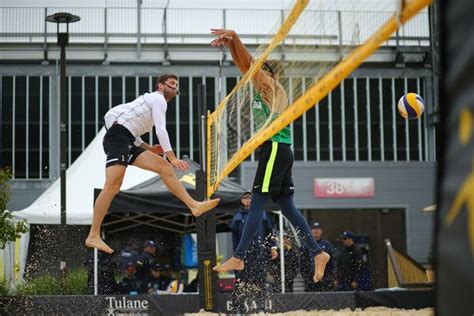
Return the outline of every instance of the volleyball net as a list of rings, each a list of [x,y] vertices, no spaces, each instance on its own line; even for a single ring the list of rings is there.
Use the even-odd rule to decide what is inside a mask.
[[[352,2],[342,9],[336,9],[331,1],[321,2],[321,8],[307,10],[308,0],[298,0],[291,9],[284,11],[284,21],[275,27],[256,49],[253,55],[254,61],[232,90],[221,102],[213,113],[209,113],[207,123],[206,165],[208,198],[218,189],[220,182],[246,159],[263,143],[293,122],[323,99],[383,44],[387,42],[398,28],[430,4],[433,0],[420,0],[402,1],[399,10],[365,18],[359,14],[359,21],[354,21],[354,16],[351,12],[357,11],[357,4]],[[253,108],[260,105],[254,102],[258,97],[266,106],[268,111],[267,115],[257,115]]]

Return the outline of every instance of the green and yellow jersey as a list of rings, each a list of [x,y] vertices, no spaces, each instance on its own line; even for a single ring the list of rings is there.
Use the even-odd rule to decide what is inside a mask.
[[[253,100],[252,106],[252,110],[254,121],[254,126],[256,131],[261,128],[263,124],[267,121],[271,114],[271,112],[269,108],[261,98],[260,94],[256,93]],[[278,133],[271,137],[271,141],[280,143],[291,144],[291,136],[290,127],[286,125],[286,127],[279,131]],[[273,121],[278,116],[274,114],[270,121]]]

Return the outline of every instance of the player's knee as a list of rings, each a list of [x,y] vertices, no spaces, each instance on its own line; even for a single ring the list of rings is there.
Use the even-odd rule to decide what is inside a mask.
[[[164,177],[168,177],[173,175],[174,171],[173,167],[170,163],[166,162],[161,167],[159,172],[160,176]]]
[[[123,182],[118,180],[116,181],[107,181],[105,185],[103,190],[109,193],[113,194],[117,194],[120,190],[122,183]]]

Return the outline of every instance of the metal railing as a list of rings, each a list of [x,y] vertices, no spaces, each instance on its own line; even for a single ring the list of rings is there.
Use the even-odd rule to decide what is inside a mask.
[[[288,12],[284,10],[228,9],[179,9],[145,8],[139,7],[116,7],[94,8],[90,7],[72,8],[42,8],[8,7],[0,8],[0,42],[17,43],[43,43],[56,42],[56,26],[46,23],[45,17],[56,12],[66,11],[81,17],[81,22],[70,25],[70,43],[131,43],[139,45],[149,43],[201,44],[209,42],[209,28],[228,27],[238,30],[239,34],[250,44],[261,44],[269,39]],[[286,40],[293,44],[356,45],[364,41],[380,25],[394,13],[385,11],[319,11],[309,10],[304,12]],[[429,21],[427,12],[422,12],[400,29],[385,45],[429,45]],[[309,31],[303,27],[308,25],[307,21],[320,21],[325,24],[323,28]]]

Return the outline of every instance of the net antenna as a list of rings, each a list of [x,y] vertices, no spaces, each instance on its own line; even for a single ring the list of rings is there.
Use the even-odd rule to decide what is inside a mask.
[[[224,62],[226,58],[225,50],[225,46],[223,44],[220,48],[219,68],[218,81],[218,96],[219,104],[222,100],[223,78],[223,68]],[[230,36],[226,36],[224,37],[231,40],[233,38]]]
[[[414,0],[403,2],[400,13],[388,12],[376,15],[372,12],[358,12],[355,2],[349,2],[354,8],[336,10],[330,7],[334,2],[324,1],[320,7],[324,6],[324,10],[305,9],[309,0],[298,0],[290,11],[286,9],[284,23],[278,23],[267,38],[259,39],[260,44],[252,54],[254,61],[246,73],[209,116],[207,129],[208,133],[207,144],[207,192],[209,197],[217,190],[220,182],[244,161],[263,143],[288,126],[293,129],[291,124],[310,109],[328,100],[323,106],[331,109],[331,92],[365,60],[383,44],[387,42],[400,25],[407,21],[432,2],[432,0]],[[253,105],[258,97],[263,100],[270,113],[262,118],[253,113]],[[271,76],[274,80],[262,80],[272,84],[261,85],[262,78],[269,71],[265,69],[264,63],[268,64],[276,76]],[[327,52],[336,50],[338,46],[345,51],[343,61]],[[285,62],[278,62],[284,47]],[[285,39],[285,43],[281,51],[277,49],[282,43]]]
[[[219,104],[222,100],[222,74],[223,66],[224,50],[224,46],[223,44],[220,48],[219,68],[219,72],[218,89],[218,98]]]

